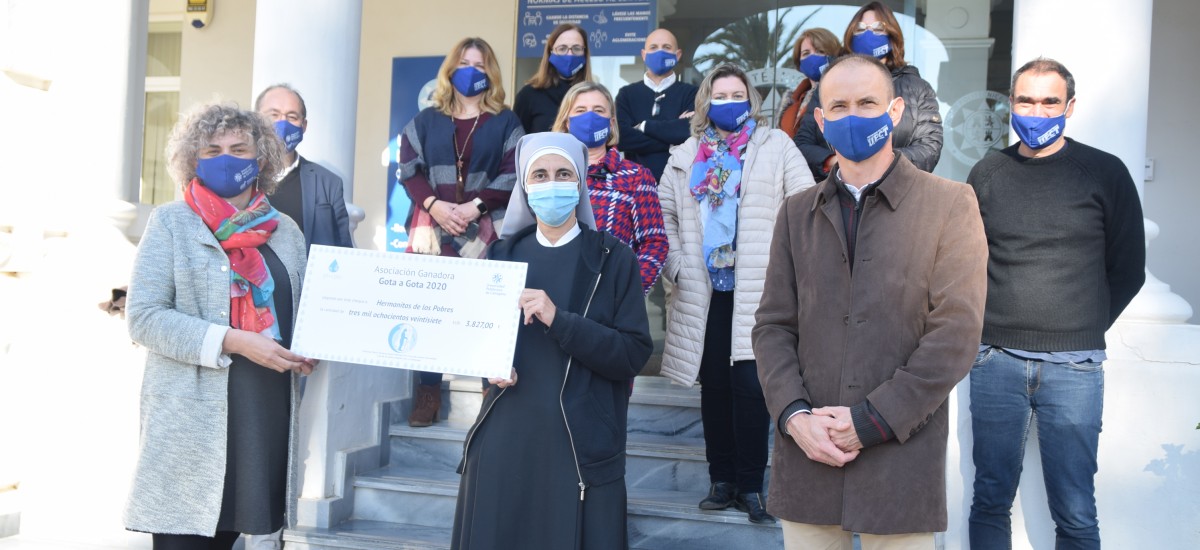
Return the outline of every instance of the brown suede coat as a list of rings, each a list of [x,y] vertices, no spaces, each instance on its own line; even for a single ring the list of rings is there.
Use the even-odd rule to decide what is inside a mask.
[[[790,437],[777,430],[767,511],[787,521],[840,526],[849,531],[882,534],[946,531],[945,463],[948,428],[947,395],[970,370],[980,341],[986,292],[987,245],[975,196],[969,186],[924,173],[902,155],[871,196],[866,197],[859,225],[853,277],[847,263],[844,225],[833,178],[787,199],[777,219],[763,293],[752,336],[762,386],[775,427],[786,406],[801,398],[814,406],[852,406],[867,398],[893,430],[897,438],[865,450],[842,470],[809,460]]]

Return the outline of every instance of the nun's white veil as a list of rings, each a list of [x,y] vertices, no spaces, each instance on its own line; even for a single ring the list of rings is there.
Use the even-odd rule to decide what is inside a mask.
[[[586,181],[588,164],[586,146],[570,133],[544,132],[525,135],[519,141],[516,148],[518,175],[519,180],[511,195],[499,236],[501,239],[510,238],[525,228],[536,224],[536,218],[528,203],[525,189],[532,162],[537,158],[550,154],[559,155],[571,161],[579,178],[580,192],[580,200],[575,211],[577,222],[595,230],[595,218],[591,207]]]

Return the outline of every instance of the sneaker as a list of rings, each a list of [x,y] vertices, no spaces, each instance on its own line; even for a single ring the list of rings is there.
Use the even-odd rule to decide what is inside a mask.
[[[409,418],[409,426],[414,427],[429,427],[437,420],[441,403],[441,385],[428,385],[418,384],[416,387],[415,404]]]
[[[699,508],[703,510],[723,510],[734,504],[736,497],[736,484],[727,482],[716,482],[711,485],[709,495],[699,503]]]

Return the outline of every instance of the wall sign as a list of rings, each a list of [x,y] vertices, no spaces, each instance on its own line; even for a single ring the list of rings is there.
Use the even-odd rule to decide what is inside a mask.
[[[639,55],[649,33],[655,29],[657,24],[657,1],[630,0],[519,0],[517,57],[540,58],[543,54],[547,37],[557,25],[565,23],[577,24],[587,31],[591,56],[616,56]]]

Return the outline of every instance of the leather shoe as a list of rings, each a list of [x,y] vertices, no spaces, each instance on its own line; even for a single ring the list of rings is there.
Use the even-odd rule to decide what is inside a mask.
[[[427,427],[432,425],[437,419],[441,403],[441,385],[428,385],[418,384],[416,387],[415,404],[410,414],[409,425],[413,427]]]
[[[703,510],[723,510],[734,504],[736,499],[736,484],[727,482],[716,482],[711,485],[708,496],[699,503],[699,508]]]
[[[765,511],[765,500],[762,493],[745,493],[737,495],[734,505],[737,510],[747,513],[749,521],[756,524],[776,524],[776,519]]]

